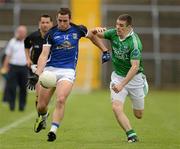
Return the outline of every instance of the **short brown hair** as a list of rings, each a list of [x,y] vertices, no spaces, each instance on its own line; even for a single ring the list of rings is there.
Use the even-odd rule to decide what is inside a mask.
[[[128,14],[123,14],[119,16],[118,19],[118,20],[122,20],[127,22],[127,26],[130,25],[132,25],[132,17]]]
[[[59,9],[58,14],[65,15],[69,15],[69,18],[71,18],[71,12],[69,8],[60,8],[60,11]]]
[[[41,20],[41,18],[50,18],[51,23],[53,21],[51,16],[50,16],[47,14],[43,14],[41,15],[39,20]]]

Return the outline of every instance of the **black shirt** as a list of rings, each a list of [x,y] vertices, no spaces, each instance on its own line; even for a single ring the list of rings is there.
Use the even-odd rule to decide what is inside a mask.
[[[42,47],[44,43],[44,39],[41,34],[39,29],[38,31],[36,31],[27,36],[24,42],[25,49],[26,48],[31,49],[31,57],[30,55],[31,61],[34,63],[32,64],[37,64],[38,59],[42,51]]]

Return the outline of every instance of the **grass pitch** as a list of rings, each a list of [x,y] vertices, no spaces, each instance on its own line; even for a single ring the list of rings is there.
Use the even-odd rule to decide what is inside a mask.
[[[51,102],[50,107],[50,115],[48,121],[48,128],[37,134],[33,132],[33,127],[36,115],[36,112],[34,106],[34,94],[29,94],[27,108],[25,112],[20,112],[17,110],[14,112],[10,112],[7,105],[2,105],[0,102],[0,149],[73,149],[144,149],[176,149],[180,148],[180,97],[180,92],[176,91],[151,91],[145,100],[145,110],[143,120],[138,120],[133,116],[129,98],[125,105],[125,111],[129,118],[133,127],[137,133],[141,142],[130,144],[127,143],[125,134],[116,121],[111,108],[110,96],[108,89],[103,91],[97,91],[85,94],[72,93],[68,99],[65,112],[65,116],[57,135],[57,140],[54,142],[47,142],[47,134],[50,127],[50,123],[52,114],[52,110],[54,106],[54,102]]]

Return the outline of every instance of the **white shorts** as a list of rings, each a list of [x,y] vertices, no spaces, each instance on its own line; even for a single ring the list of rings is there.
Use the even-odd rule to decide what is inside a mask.
[[[76,75],[75,71],[76,70],[72,69],[58,68],[50,66],[47,67],[46,68],[45,66],[44,71],[51,71],[55,73],[57,77],[57,82],[59,82],[63,80],[66,80],[72,83],[74,83],[74,82]]]
[[[112,72],[111,77],[110,87],[112,103],[115,100],[121,101],[123,103],[125,102],[127,94],[128,95],[129,95],[132,101],[133,109],[142,110],[144,109],[144,97],[147,95],[148,91],[148,84],[146,78],[144,74],[140,73],[134,76],[134,77],[119,93],[115,93],[113,89],[112,91],[112,86],[113,84],[117,84],[121,82],[125,78],[118,75],[114,72]]]

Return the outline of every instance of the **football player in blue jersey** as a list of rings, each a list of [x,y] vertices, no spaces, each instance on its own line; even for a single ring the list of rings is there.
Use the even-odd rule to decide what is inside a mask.
[[[78,58],[78,46],[80,38],[83,37],[89,38],[94,44],[100,48],[103,53],[102,58],[102,62],[107,62],[110,58],[110,54],[109,56],[108,50],[99,39],[93,39],[98,37],[92,36],[92,32],[88,32],[87,28],[82,25],[76,25],[70,22],[71,20],[71,11],[67,8],[61,8],[57,15],[57,26],[54,26],[47,34],[45,38],[47,42],[43,46],[42,52],[38,60],[38,65],[37,70],[34,75],[29,81],[29,87],[32,88],[35,86],[38,81],[39,76],[42,72],[47,70],[55,73],[57,77],[57,83],[55,88],[47,89],[41,86],[39,92],[38,102],[37,109],[38,113],[38,117],[34,126],[34,132],[38,132],[46,128],[46,120],[48,116],[48,111],[47,106],[56,88],[56,105],[53,114],[52,122],[47,141],[54,141],[56,138],[56,132],[59,127],[64,116],[64,111],[66,100],[72,89],[75,78],[75,71]]]

